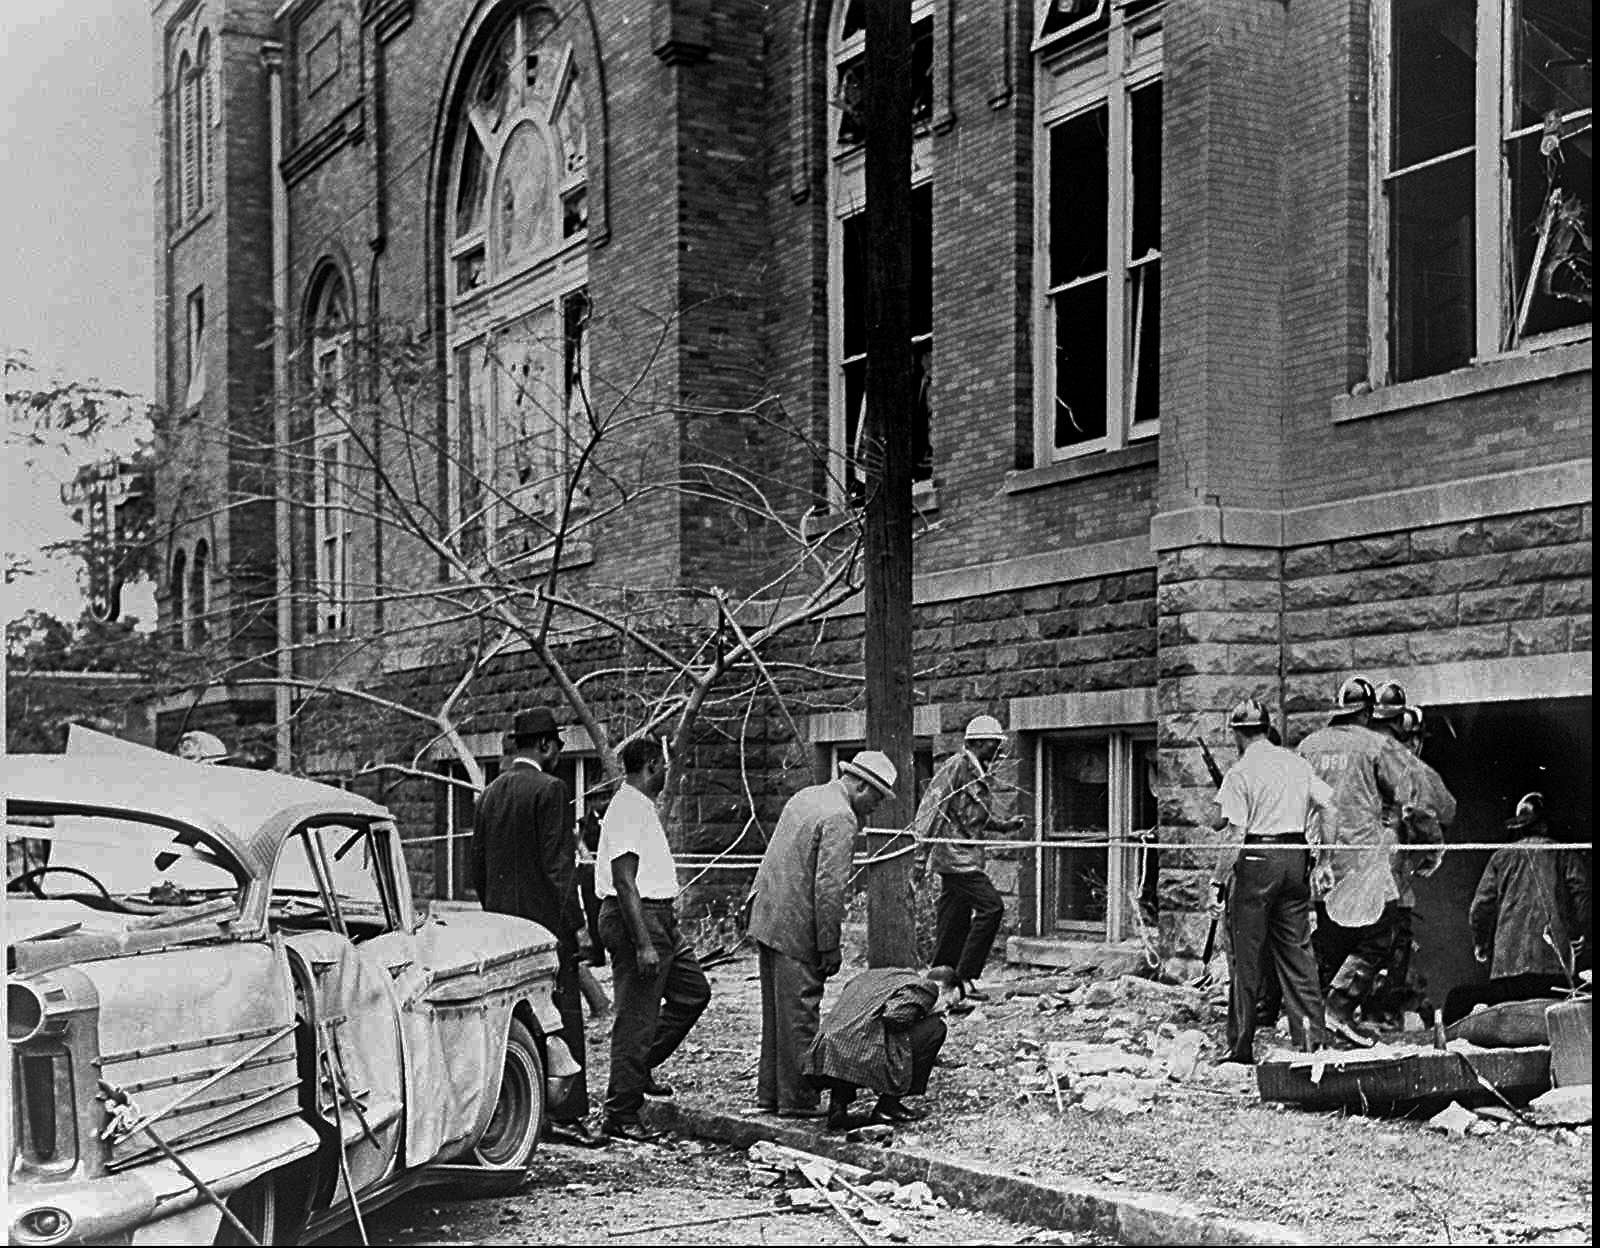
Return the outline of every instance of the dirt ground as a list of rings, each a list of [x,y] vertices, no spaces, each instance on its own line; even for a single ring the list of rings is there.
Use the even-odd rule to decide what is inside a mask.
[[[1261,1103],[1251,1075],[1237,1067],[1204,1068],[1189,1082],[1142,1081],[1137,1113],[1093,1112],[1044,1091],[1020,1098],[1023,1088],[1044,1086],[1041,1055],[1052,1041],[1113,1042],[1148,1056],[1160,1030],[1197,1027],[1210,1035],[1212,1057],[1221,1051],[1222,1014],[1215,997],[1193,994],[1117,996],[1113,979],[1077,996],[1099,1004],[1058,1005],[1068,988],[1085,989],[1096,982],[1089,974],[1052,975],[992,968],[986,982],[998,998],[969,1016],[955,1018],[925,1105],[936,1112],[900,1133],[892,1146],[964,1159],[1051,1182],[1084,1181],[1175,1197],[1222,1215],[1279,1222],[1331,1243],[1589,1243],[1592,1238],[1592,1136],[1589,1128],[1549,1130],[1504,1125],[1485,1135],[1448,1139],[1419,1121],[1300,1111]],[[713,1003],[683,1048],[661,1071],[685,1104],[736,1112],[753,1109],[760,997],[754,957],[748,952],[711,972]],[[591,1024],[592,1090],[603,1093],[607,1021]],[[864,965],[858,956],[829,987],[824,1012],[847,977]],[[999,998],[1025,977],[1023,988],[1033,995]]]
[[[784,1210],[780,1190],[751,1177],[743,1150],[670,1137],[657,1145],[616,1142],[603,1152],[541,1146],[524,1189],[513,1197],[448,1200],[429,1192],[416,1193],[369,1217],[368,1232],[373,1244],[433,1244],[855,1244],[860,1243],[832,1211]],[[913,1244],[1012,1244],[1036,1242],[1033,1228],[957,1208],[921,1212],[896,1212]],[[655,1230],[660,1224],[734,1213],[755,1215],[735,1220]],[[324,1243],[357,1243],[354,1226]],[[1050,1234],[1043,1243],[1090,1242]],[[874,1232],[873,1242],[890,1242]]]

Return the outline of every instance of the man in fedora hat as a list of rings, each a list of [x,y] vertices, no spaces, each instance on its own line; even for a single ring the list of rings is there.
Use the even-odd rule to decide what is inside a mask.
[[[1453,1022],[1469,1013],[1475,1005],[1546,997],[1556,988],[1572,982],[1591,921],[1591,885],[1581,856],[1560,847],[1549,832],[1543,793],[1531,792],[1522,797],[1506,827],[1517,839],[1494,852],[1484,870],[1468,911],[1476,960],[1491,966],[1488,982],[1459,985],[1446,994],[1444,1021]]]
[[[757,1096],[759,1108],[786,1117],[822,1117],[815,1088],[801,1074],[801,1061],[817,1032],[824,981],[842,966],[841,931],[855,838],[862,822],[893,791],[897,776],[893,762],[880,751],[866,750],[840,765],[838,778],[802,789],[786,803],[759,867],[753,887],[748,934],[757,943],[762,999],[762,1032]]]
[[[586,1063],[581,992],[579,984],[577,931],[582,921],[575,882],[576,846],[570,799],[564,784],[554,773],[562,748],[557,722],[548,708],[539,708],[517,714],[513,729],[515,754],[500,775],[486,787],[476,806],[472,847],[473,882],[484,910],[520,916],[541,924],[556,936],[559,957],[554,999],[562,1019],[562,1037],[580,1069],[563,1096],[548,1106],[547,1140],[584,1147],[603,1147],[606,1138],[586,1126],[589,1104],[584,1067]]]

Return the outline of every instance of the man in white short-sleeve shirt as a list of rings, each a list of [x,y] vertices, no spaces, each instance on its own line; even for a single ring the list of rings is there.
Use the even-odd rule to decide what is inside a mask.
[[[602,821],[596,856],[596,891],[601,900],[599,922],[602,940],[613,960],[615,1008],[610,1051],[610,1072],[601,1129],[608,1135],[634,1139],[646,1138],[639,1116],[646,1095],[670,1096],[673,1089],[655,1079],[654,1070],[674,1052],[709,1003],[710,987],[692,947],[679,930],[674,904],[678,891],[676,867],[655,803],[665,783],[666,771],[661,743],[651,736],[626,742],[619,753],[626,774]]]
[[[1252,1063],[1258,1004],[1270,969],[1275,971],[1295,1041],[1301,1047],[1322,1043],[1324,1011],[1310,929],[1311,845],[1321,838],[1320,815],[1333,798],[1332,789],[1296,754],[1270,742],[1268,710],[1253,698],[1235,706],[1228,719],[1240,757],[1224,776],[1216,800],[1218,815],[1213,824],[1232,843],[1220,853],[1212,884],[1225,898],[1231,947],[1230,1002],[1227,1031],[1229,1061]]]

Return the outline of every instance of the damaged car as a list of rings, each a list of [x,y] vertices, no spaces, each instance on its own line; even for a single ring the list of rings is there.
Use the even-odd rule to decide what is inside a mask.
[[[505,1189],[520,1184],[540,1136],[547,1098],[579,1069],[561,1041],[552,993],[557,961],[554,937],[529,920],[472,911],[418,913],[395,823],[388,809],[353,793],[294,777],[198,764],[75,730],[67,754],[0,757],[7,822],[7,1029],[9,1045],[9,1237],[11,1243],[289,1243],[327,1233],[416,1185],[437,1182]]]

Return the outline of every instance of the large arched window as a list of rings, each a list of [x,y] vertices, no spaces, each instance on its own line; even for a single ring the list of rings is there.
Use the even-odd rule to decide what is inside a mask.
[[[178,55],[171,93],[172,111],[171,132],[176,156],[171,164],[174,188],[172,200],[175,227],[181,227],[195,218],[215,195],[215,143],[216,101],[211,35],[202,29],[196,38],[193,31],[183,38],[183,46]]]
[[[830,23],[828,75],[829,116],[830,386],[830,444],[836,469],[834,506],[861,499],[864,486],[862,461],[866,411],[866,306],[865,125],[861,97],[865,63],[865,0],[840,0]],[[913,125],[910,312],[916,397],[912,446],[913,479],[919,489],[932,486],[931,380],[933,347],[932,284],[932,148],[934,0],[911,0],[912,22]]]
[[[315,280],[308,330],[313,418],[313,502],[315,562],[315,631],[335,631],[346,626],[350,596],[350,543],[353,500],[351,470],[352,418],[350,353],[352,338],[347,289],[339,270],[326,265]]]
[[[456,538],[463,556],[505,562],[538,555],[569,493],[567,476],[587,410],[587,333],[588,133],[585,71],[561,22],[549,10],[525,4],[510,9],[484,42],[456,107],[444,207],[452,380],[449,472]]]

